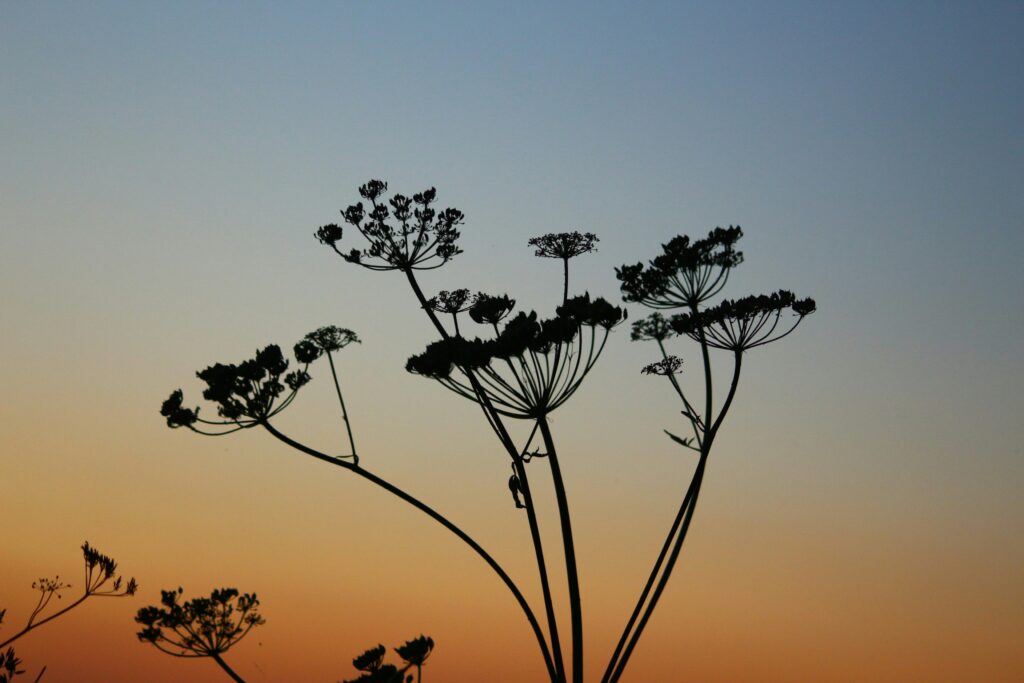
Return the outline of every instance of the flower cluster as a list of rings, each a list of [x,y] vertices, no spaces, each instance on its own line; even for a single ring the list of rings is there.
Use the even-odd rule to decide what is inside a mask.
[[[659,313],[656,312],[646,317],[632,323],[631,341],[656,341],[661,342],[675,335],[675,333],[670,324],[669,320]]]
[[[642,374],[652,374],[666,376],[678,373],[683,363],[683,360],[673,355],[669,355],[664,357],[661,361],[649,364],[642,369]]]
[[[353,660],[353,666],[363,675],[344,683],[403,683],[403,677],[408,670],[413,667],[421,669],[434,648],[434,642],[432,638],[422,635],[396,648],[395,651],[406,664],[401,668],[391,664],[385,664],[383,660],[386,653],[384,645],[379,645],[366,651]],[[411,674],[407,680],[412,680]]]
[[[455,315],[468,310],[472,307],[475,301],[473,296],[468,289],[458,289],[450,291],[444,290],[438,293],[438,295],[427,300],[427,306],[431,309],[439,313]]]
[[[494,408],[503,415],[520,418],[538,417],[555,409],[572,395],[598,358],[610,330],[625,319],[625,312],[602,299],[585,295],[568,300],[557,308],[555,317],[540,321],[535,313],[520,313],[507,321],[495,338],[487,340],[450,337],[430,344],[424,352],[410,358],[406,367],[409,372],[437,380],[456,393],[472,400],[478,400],[473,385],[474,378]],[[604,332],[598,343],[597,330]]]
[[[593,233],[581,233],[577,231],[558,233],[549,233],[539,237],[532,238],[528,241],[528,245],[535,248],[535,255],[539,257],[556,258],[567,260],[579,255],[596,251],[595,245],[600,239]]]
[[[510,298],[506,295],[493,296],[478,292],[474,299],[473,305],[469,309],[469,315],[476,323],[495,326],[511,312],[515,305],[515,300]]]
[[[672,328],[678,333],[686,335],[697,341],[703,336],[709,346],[739,352],[760,346],[780,339],[791,333],[802,320],[816,309],[815,301],[811,298],[797,299],[791,291],[780,290],[770,295],[756,295],[734,300],[725,300],[711,308],[693,313],[685,313],[674,316],[671,321]],[[788,308],[797,316],[792,324],[780,331],[779,326],[782,313]]]
[[[360,343],[358,336],[351,330],[334,326],[324,326],[308,334],[293,347],[294,354],[297,361],[302,364],[307,365],[313,362],[323,354],[341,350],[352,343]]]
[[[117,595],[134,595],[138,587],[135,579],[131,578],[125,583],[120,575],[115,577],[117,566],[116,560],[100,552],[86,542],[81,546],[86,568],[86,591],[90,594]],[[101,593],[96,591],[111,578],[115,578],[111,588]]]
[[[218,414],[223,420],[207,420],[199,417],[199,408],[183,408],[183,393],[179,388],[162,404],[160,412],[170,428],[185,427],[204,434],[220,435],[259,424],[278,414],[290,405],[300,388],[311,380],[305,369],[288,372],[289,365],[279,346],[272,344],[256,352],[255,356],[238,364],[216,363],[197,373],[197,377],[207,384],[202,396],[217,405]],[[341,328],[325,327],[309,335],[295,347],[296,358],[305,366],[323,352],[342,348],[352,341],[358,341],[352,332]],[[203,431],[197,424],[229,429],[218,432]]]
[[[448,208],[439,211],[432,207],[436,200],[436,190],[431,188],[410,197],[397,193],[388,200],[383,199],[388,184],[379,180],[371,180],[359,188],[360,195],[371,204],[368,212],[362,202],[347,207],[342,213],[345,222],[359,231],[368,243],[369,247],[342,252],[338,246],[343,236],[343,228],[336,224],[324,225],[314,233],[320,242],[330,247],[347,261],[374,270],[420,270],[438,268],[462,251],[456,243],[460,234],[456,227],[463,222],[464,216],[458,209]]]
[[[735,245],[743,233],[739,226],[725,228],[715,228],[706,238],[692,241],[686,235],[678,236],[662,246],[663,253],[644,266],[640,263],[620,266],[616,271],[625,300],[639,303],[652,308],[676,308],[684,306],[694,306],[716,295],[725,285],[729,270],[742,262],[742,252],[735,251]]]
[[[180,587],[176,590],[161,591],[161,606],[148,606],[138,611],[135,621],[144,627],[136,634],[140,641],[151,643],[161,651],[180,657],[218,657],[247,635],[253,628],[266,622],[258,613],[259,601],[255,594],[241,594],[234,588],[214,589],[209,597],[196,598],[179,604],[183,591]]]

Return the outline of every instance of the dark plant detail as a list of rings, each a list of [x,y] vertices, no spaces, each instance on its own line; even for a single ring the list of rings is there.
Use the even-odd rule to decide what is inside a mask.
[[[209,597],[194,598],[186,602],[179,602],[184,590],[180,587],[176,590],[161,591],[161,605],[144,607],[138,611],[135,621],[144,627],[136,634],[140,641],[149,643],[165,654],[183,658],[211,657],[235,682],[244,683],[242,678],[224,661],[223,656],[229,649],[239,642],[254,628],[266,622],[258,611],[260,603],[255,594],[241,594],[234,588],[214,589]]]
[[[655,341],[662,342],[676,334],[671,325],[669,320],[659,313],[655,312],[644,318],[634,321],[632,324],[631,341]]]
[[[451,315],[456,335],[459,335],[458,314],[470,310],[474,303],[474,298],[468,289],[458,289],[450,291],[442,291],[437,295],[427,300],[427,305],[433,312]]]
[[[736,300],[724,300],[715,307],[694,313],[684,313],[674,316],[671,321],[672,329],[700,343],[702,334],[708,346],[739,352],[757,347],[780,339],[791,333],[806,315],[813,313],[816,307],[814,300],[810,298],[799,300],[789,291],[781,290],[769,295],[750,296]],[[796,317],[790,325],[782,330],[778,330],[781,314],[789,308]]]
[[[495,326],[505,318],[515,306],[515,300],[511,299],[506,295],[493,296],[478,292],[469,311],[470,316],[476,323]]]
[[[625,301],[636,302],[655,309],[672,309],[701,303],[717,295],[727,282],[729,270],[742,262],[744,256],[734,248],[742,233],[742,228],[737,226],[724,229],[716,227],[706,238],[692,241],[688,236],[677,236],[662,246],[663,253],[650,261],[646,268],[642,264],[624,265],[616,270]]]
[[[463,397],[479,402],[478,391],[482,391],[497,414],[518,419],[537,419],[545,416],[566,402],[578,388],[599,357],[611,329],[625,318],[623,310],[600,298],[593,300],[586,294],[567,301],[556,309],[556,316],[539,322],[535,313],[521,313],[509,320],[493,339],[484,341],[478,338],[470,340],[458,336],[445,338],[430,344],[424,352],[409,359],[406,370],[438,381],[447,388]]]
[[[83,593],[63,608],[43,616],[54,597],[62,599],[62,591],[72,588],[71,584],[63,582],[59,576],[52,578],[40,578],[32,583],[32,588],[40,593],[37,601],[24,626],[12,636],[0,642],[0,683],[7,683],[15,676],[24,672],[19,667],[21,662],[10,645],[29,632],[65,614],[92,597],[121,597],[134,595],[138,587],[134,577],[125,581],[117,572],[117,562],[112,558],[103,554],[86,542],[81,546],[84,562]],[[6,609],[0,609],[0,625],[6,615]],[[45,671],[44,666],[35,680],[40,679]]]
[[[436,200],[436,191],[434,187],[409,197],[395,193],[389,201],[383,201],[383,193],[387,191],[387,183],[373,179],[359,188],[360,195],[371,204],[368,213],[362,202],[347,207],[342,213],[345,222],[359,231],[368,243],[369,247],[343,252],[337,247],[343,236],[343,229],[335,224],[324,225],[315,234],[320,242],[330,247],[346,260],[371,270],[425,270],[440,267],[462,251],[456,244],[460,232],[455,228],[463,222],[463,212],[450,207],[439,211],[432,207]]]
[[[410,683],[414,680],[418,683],[422,682],[422,668],[433,649],[434,643],[432,638],[422,635],[394,649],[405,664],[401,667],[384,663],[386,651],[383,645],[379,645],[366,651],[353,660],[353,666],[363,674],[343,683]],[[416,671],[415,679],[410,672],[414,667]]]
[[[550,420],[552,413],[574,396],[599,359],[612,330],[626,319],[626,310],[587,293],[569,298],[569,260],[594,250],[598,238],[592,233],[571,232],[545,235],[528,241],[538,256],[563,261],[563,292],[552,316],[542,317],[532,310],[512,314],[516,301],[507,295],[470,294],[470,289],[445,290],[428,300],[419,284],[420,271],[441,267],[461,251],[457,243],[464,214],[456,209],[434,210],[435,189],[408,196],[388,193],[387,183],[373,179],[358,189],[363,200],[343,210],[344,223],[362,236],[362,245],[342,250],[343,227],[332,223],[317,230],[316,238],[347,261],[374,271],[399,271],[408,282],[417,305],[436,330],[437,337],[406,362],[407,371],[431,379],[478,406],[512,470],[500,497],[511,496],[529,529],[544,607],[544,628],[515,582],[493,557],[452,521],[399,487],[365,469],[353,456],[331,456],[281,432],[273,421],[308,380],[307,365],[343,346],[340,341],[325,345],[310,335],[295,347],[295,357],[301,368],[290,382],[287,362],[273,345],[240,365],[216,365],[198,374],[208,384],[203,396],[218,406],[219,422],[200,419],[198,408],[185,408],[180,390],[173,393],[160,410],[170,427],[184,426],[201,433],[225,433],[258,425],[283,443],[311,457],[342,468],[400,498],[446,528],[484,560],[513,596],[533,631],[550,683],[584,683],[583,610],[569,502]],[[740,227],[717,228],[700,241],[681,236],[670,240],[654,260],[616,269],[625,300],[677,313],[673,315],[652,314],[633,324],[632,339],[657,343],[662,359],[643,368],[646,374],[665,376],[675,391],[694,434],[681,436],[666,432],[673,442],[700,455],[698,463],[669,534],[601,681],[618,681],[675,565],[697,501],[708,454],[735,393],[743,352],[786,336],[815,306],[786,292],[723,303],[709,310],[702,306],[724,288],[730,271],[744,258],[735,246],[742,234]],[[563,647],[540,526],[529,475],[540,466],[551,476],[565,579],[571,642]],[[382,645],[368,651],[353,661],[363,681],[409,683],[413,666],[418,674],[434,643],[422,637],[397,648],[405,667],[385,663]],[[668,353],[664,344],[680,334],[700,344],[706,396],[702,410],[688,399],[678,377],[684,366],[680,357]],[[709,349],[729,349],[734,359],[733,380],[726,399],[715,414]],[[458,317],[464,313],[485,328],[481,336],[463,334]],[[511,436],[508,419],[525,420],[530,430],[524,442]],[[792,326],[779,321],[787,309],[796,315]]]
[[[680,370],[683,363],[682,359],[675,356],[666,356],[660,361],[645,366],[642,370],[642,374],[653,374],[666,376],[677,374]]]
[[[731,269],[742,262],[743,256],[735,247],[743,232],[739,227],[716,228],[705,239],[695,240],[680,235],[662,246],[662,253],[648,264],[625,265],[616,270],[625,299],[656,309],[683,309],[668,320],[657,312],[634,324],[632,337],[633,341],[655,341],[663,359],[642,369],[642,373],[666,377],[678,398],[692,434],[684,438],[666,430],[666,435],[675,443],[698,454],[698,462],[660,552],[602,678],[602,683],[618,682],[673,571],[696,508],[708,457],[723,421],[735,398],[744,352],[788,336],[816,306],[813,299],[798,299],[788,290],[724,301],[708,309],[702,306],[723,290]],[[704,387],[703,406],[691,400],[677,378],[683,360],[667,352],[664,342],[675,335],[684,335],[699,344]],[[713,371],[709,349],[729,350],[733,364],[729,391],[719,407],[713,401]],[[782,314],[788,309],[794,315],[783,325]]]
[[[596,251],[595,245],[600,239],[593,233],[572,232],[550,233],[528,240],[528,245],[535,248],[535,256],[546,258],[557,258],[563,261],[564,282],[563,295],[563,301],[568,298],[568,260],[577,256]]]

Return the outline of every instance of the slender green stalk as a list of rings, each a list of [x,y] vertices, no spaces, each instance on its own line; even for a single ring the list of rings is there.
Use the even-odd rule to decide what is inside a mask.
[[[478,554],[502,580],[512,593],[527,619],[538,641],[549,675],[553,681],[557,681],[553,662],[543,633],[527,601],[511,578],[490,554],[456,525],[424,503],[380,477],[369,472],[364,468],[338,459],[318,451],[292,439],[279,431],[267,421],[260,423],[274,437],[297,450],[320,460],[348,470],[386,490],[425,513],[454,534]]]
[[[565,558],[572,630],[572,683],[583,683],[583,630],[581,598],[573,536],[568,502],[555,446],[546,418],[541,416],[538,422],[551,468],[559,514]]]

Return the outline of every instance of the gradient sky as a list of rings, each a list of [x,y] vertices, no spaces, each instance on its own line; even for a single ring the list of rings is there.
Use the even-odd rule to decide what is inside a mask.
[[[268,623],[227,656],[248,681],[334,681],[351,675],[350,657],[379,642],[392,646],[423,632],[437,640],[428,681],[539,681],[542,664],[514,602],[481,562],[427,519],[344,472],[307,460],[257,432],[210,440],[166,428],[156,409],[176,386],[199,399],[194,371],[215,361],[236,362],[268,342],[289,345],[323,323],[353,328],[366,342],[343,353],[342,370],[363,463],[445,511],[493,552],[533,598],[537,598],[528,534],[506,491],[508,469],[474,407],[402,368],[433,337],[401,278],[352,268],[315,242],[311,232],[357,198],[357,185],[378,176],[405,193],[436,185],[440,202],[466,211],[461,257],[423,278],[424,287],[503,291],[547,313],[561,292],[557,264],[533,259],[525,241],[544,232],[583,229],[600,235],[600,251],[577,262],[573,288],[617,298],[614,266],[652,257],[671,236],[740,223],[746,261],[729,283],[734,296],[786,287],[818,299],[819,311],[787,341],[749,353],[739,397],[715,451],[684,557],[635,657],[627,681],[1019,681],[1024,663],[1024,453],[1020,444],[1024,262],[1024,11],[1019,3],[392,3],[5,3],[0,10],[0,427],[0,596],[9,634],[31,607],[33,578],[77,575],[83,539],[114,555],[143,586],[135,599],[96,601],[20,640],[18,653],[50,682],[223,680],[213,663],[175,661],[134,640],[133,614],[172,586],[196,594],[224,584],[259,593]],[[590,674],[602,667],[649,567],[694,462],[660,433],[681,426],[667,386],[638,374],[657,354],[619,330],[584,389],[554,419],[578,533]],[[327,450],[343,442],[329,387],[320,378],[280,420],[283,429]]]

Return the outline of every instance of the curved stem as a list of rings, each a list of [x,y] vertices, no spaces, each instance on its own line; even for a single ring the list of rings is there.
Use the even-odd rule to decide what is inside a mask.
[[[632,652],[636,645],[669,579],[678,558],[695,510],[709,453],[721,424],[730,408],[736,393],[742,365],[742,351],[736,351],[734,357],[734,368],[728,394],[716,420],[707,433],[698,465],[680,511],[680,515],[686,509],[686,515],[660,579],[648,605],[613,672],[607,681],[614,683],[619,680]],[[690,498],[688,511],[687,498]]]
[[[213,653],[211,656],[218,665],[237,683],[245,683],[245,681],[232,669],[227,664],[217,653]]]
[[[485,551],[477,542],[442,515],[409,494],[383,479],[356,465],[338,460],[298,442],[280,432],[268,422],[261,422],[262,426],[273,436],[284,443],[312,457],[346,469],[364,478],[391,493],[425,513],[454,534],[478,554],[501,579],[512,593],[527,619],[537,639],[548,670],[552,680],[556,680],[550,653],[538,622],[525,598],[511,578],[490,554]]]
[[[673,540],[689,506],[693,490],[693,480],[692,478],[682,502],[639,598],[622,633],[600,683],[607,683],[615,670],[618,663],[618,659],[647,600],[651,590],[658,578],[662,565],[672,546]]]
[[[500,417],[482,388],[474,372],[470,371],[466,373],[486,418],[511,458],[520,480],[526,508],[532,543],[534,547],[545,607],[554,659],[551,663],[546,643],[538,634],[552,681],[556,682],[565,682],[565,673],[549,580],[544,557],[543,546],[535,508],[529,487],[528,477],[518,452]],[[444,338],[449,338],[448,334],[433,310],[427,305],[427,301],[412,270],[405,270],[405,274],[417,300],[439,333]]]
[[[551,469],[559,515],[565,557],[572,630],[572,683],[583,683],[583,632],[581,598],[573,536],[568,502],[553,439],[546,418],[542,416],[538,421]]]
[[[672,572],[691,522],[698,498],[706,462],[706,456],[703,453],[690,486],[692,493],[688,508],[684,507],[686,511],[681,528],[673,546],[665,568],[655,588],[650,601],[638,623],[636,629],[625,647],[612,675],[608,679],[611,683],[615,683],[619,680],[640,637],[656,606]]]

